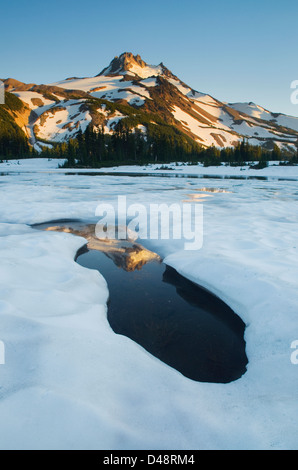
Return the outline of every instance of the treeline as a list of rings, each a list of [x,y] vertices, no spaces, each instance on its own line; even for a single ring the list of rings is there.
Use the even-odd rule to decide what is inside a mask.
[[[26,136],[11,119],[4,121],[0,119],[0,160],[12,158],[16,159],[37,157],[66,159],[64,167],[72,167],[99,168],[103,166],[108,166],[130,164],[161,163],[178,162],[202,163],[206,166],[217,165],[222,162],[232,165],[241,165],[246,162],[257,162],[256,168],[264,168],[270,160],[289,162],[291,164],[298,164],[298,154],[284,154],[276,144],[271,151],[258,146],[252,146],[245,139],[235,147],[220,149],[214,146],[204,149],[171,126],[166,129],[154,124],[146,135],[137,128],[133,131],[125,127],[118,126],[114,134],[106,134],[101,130],[95,130],[91,125],[86,129],[85,133],[79,132],[75,138],[59,144],[53,144],[52,148],[44,146],[41,153],[36,152],[29,144]]]
[[[266,167],[268,161],[290,161],[290,163],[298,163],[297,153],[291,155],[283,153],[276,144],[272,150],[268,150],[261,147],[250,145],[245,139],[235,147],[219,149],[213,146],[205,149],[191,141],[181,139],[180,135],[176,136],[169,133],[160,133],[145,135],[137,130],[137,132],[119,128],[113,135],[104,134],[103,131],[95,131],[89,126],[85,133],[80,132],[75,139],[57,145],[51,149],[46,148],[40,156],[47,157],[57,157],[66,159],[65,167],[83,167],[98,168],[102,166],[121,164],[167,163],[175,161],[195,163],[200,162],[206,166],[217,165],[222,162],[232,165],[241,165],[247,162],[257,162],[256,168]]]
[[[5,93],[5,105],[0,105],[0,158],[4,159],[17,158],[25,158],[33,154],[32,153],[27,137],[23,131],[15,122],[13,116],[14,113],[22,111],[23,105],[22,101],[11,93]]]
[[[227,148],[219,149],[213,146],[206,149],[202,150],[201,155],[202,159],[201,160],[205,166],[217,165],[220,162],[228,163],[230,165],[241,165],[247,162],[257,162],[257,168],[265,167],[269,161],[282,161],[289,162],[293,164],[298,164],[298,150],[294,153],[291,154],[281,151],[278,145],[274,144],[272,151],[259,146],[250,145],[245,139],[241,142],[239,142],[237,146]]]
[[[3,123],[0,123],[0,133],[1,131],[0,140],[0,159],[14,159],[31,158],[36,156],[36,152],[29,146],[28,140],[25,135],[19,134],[17,127],[15,130],[12,125],[9,130],[6,132],[1,129]]]
[[[174,128],[162,133],[157,125],[154,134],[143,134],[139,128],[132,131],[124,127],[118,126],[117,130],[111,135],[103,133],[103,130],[95,131],[90,125],[84,133],[79,132],[76,138],[49,148],[45,148],[40,156],[45,157],[57,157],[67,159],[65,167],[89,167],[96,168],[111,164],[133,164],[152,162],[160,162],[164,163],[172,161],[194,161],[199,158],[200,150],[199,146],[190,139],[182,137],[180,131],[176,132]]]

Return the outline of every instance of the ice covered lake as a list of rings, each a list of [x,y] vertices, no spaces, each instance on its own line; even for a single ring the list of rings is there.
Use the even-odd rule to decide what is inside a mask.
[[[297,253],[298,213],[298,168],[271,167],[263,170],[189,167],[170,170],[148,168],[110,169],[101,174],[59,170],[55,161],[22,161],[0,164],[0,260],[0,339],[5,345],[5,365],[0,365],[0,448],[177,449],[296,449],[298,368],[291,360],[291,344],[298,338]],[[189,201],[204,205],[204,240],[202,248],[196,252],[185,252],[182,240],[150,240],[150,248],[159,253],[165,263],[187,279],[206,288],[225,302],[246,323],[245,336],[248,364],[246,373],[231,383],[196,382],[186,377],[125,336],[115,334],[107,319],[108,284],[98,270],[87,269],[75,261],[76,252],[86,244],[86,239],[66,233],[38,231],[29,226],[52,220],[75,218],[94,221],[98,201],[114,202],[119,195],[126,195],[129,201],[146,205],[150,202],[179,203]]]

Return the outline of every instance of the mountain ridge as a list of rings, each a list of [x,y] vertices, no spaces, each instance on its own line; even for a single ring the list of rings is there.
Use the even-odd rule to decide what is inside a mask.
[[[175,75],[162,63],[158,65],[149,65],[141,57],[125,51],[119,56],[114,57],[108,66],[102,69],[98,76],[82,78],[71,77],[61,81],[44,85],[26,84],[12,78],[3,80],[7,91],[18,97],[30,110],[30,116],[22,128],[29,137],[30,143],[39,152],[45,147],[68,141],[76,137],[81,132],[85,132],[88,126],[111,135],[124,125],[132,132],[140,132],[145,139],[151,129],[147,121],[148,116],[155,116],[151,122],[160,127],[162,118],[165,125],[171,127],[186,138],[205,148],[212,146],[222,148],[236,146],[245,139],[251,144],[271,149],[276,145],[284,151],[295,153],[298,139],[298,118],[279,113],[273,113],[252,102],[244,103],[226,103],[207,94],[195,90],[186,84]],[[105,103],[113,103],[112,108]]]

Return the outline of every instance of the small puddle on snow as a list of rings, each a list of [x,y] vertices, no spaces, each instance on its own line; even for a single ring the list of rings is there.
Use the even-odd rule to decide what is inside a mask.
[[[195,381],[221,383],[227,383],[238,379],[245,373],[247,362],[244,337],[245,323],[220,299],[179,274],[176,270],[164,264],[157,254],[130,240],[98,240],[95,236],[94,225],[88,225],[76,222],[57,221],[53,223],[37,225],[34,228],[67,232],[82,236],[87,240],[87,245],[77,253],[76,261],[86,268],[98,270],[106,279],[109,289],[108,320],[115,333],[127,336],[160,360],[179,371],[185,376]]]

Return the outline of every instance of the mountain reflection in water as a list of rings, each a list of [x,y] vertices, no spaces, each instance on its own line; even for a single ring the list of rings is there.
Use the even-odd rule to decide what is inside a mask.
[[[247,359],[244,340],[245,324],[222,300],[179,274],[176,270],[164,264],[158,254],[148,250],[133,240],[98,240],[95,235],[95,225],[78,223],[58,223],[43,224],[35,227],[48,230],[67,232],[84,237],[88,243],[77,254],[76,261],[86,268],[98,270],[106,279],[109,289],[108,320],[114,332],[128,337],[137,343],[154,356],[175,369],[190,379],[203,382],[228,383],[241,377],[246,372]]]

